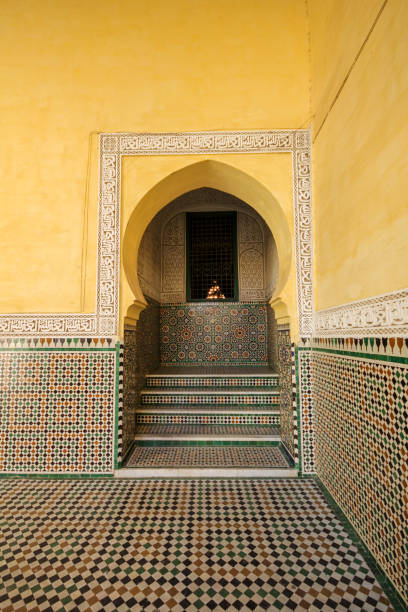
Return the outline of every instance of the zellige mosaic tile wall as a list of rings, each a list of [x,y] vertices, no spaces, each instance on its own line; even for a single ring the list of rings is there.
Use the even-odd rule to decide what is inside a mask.
[[[188,303],[186,304],[161,307],[160,330],[161,362],[165,364],[184,365],[207,364],[214,365],[267,365],[268,356],[267,343],[267,328],[266,305],[257,303],[219,303],[215,304],[203,303]]]
[[[95,348],[99,340],[87,339],[52,340],[36,338],[35,349],[31,340],[13,342],[16,348],[12,350],[5,348],[0,349],[0,387],[1,401],[0,424],[0,473],[32,474],[39,473],[112,473],[114,468],[117,355],[117,348],[110,342],[103,341],[104,348]]]
[[[368,338],[356,339],[318,339],[313,342],[312,359],[313,391],[316,437],[315,445],[317,473],[323,483],[354,526],[403,598],[408,604],[408,538],[407,533],[408,449],[407,438],[408,416],[408,339],[396,338]]]
[[[291,346],[290,331],[288,326],[277,326],[278,360],[278,368],[280,384],[280,421],[282,441],[294,460],[296,459],[295,444],[295,436],[293,410],[293,390],[292,369]]]
[[[300,428],[301,446],[301,470],[303,474],[313,474],[316,472],[315,459],[315,437],[314,414],[312,394],[312,375],[311,364],[312,352],[310,346],[296,348],[296,362],[298,385],[298,404]]]
[[[123,381],[123,398],[122,429],[119,433],[122,442],[119,457],[119,462],[123,458],[132,443],[135,432],[135,412],[140,400],[140,392],[145,385],[145,376],[159,367],[159,305],[149,300],[149,306],[141,312],[136,328],[125,329],[124,336]]]

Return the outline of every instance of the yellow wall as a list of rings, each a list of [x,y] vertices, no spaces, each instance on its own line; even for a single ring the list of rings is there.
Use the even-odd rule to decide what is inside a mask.
[[[96,181],[97,172],[96,137],[91,135],[99,131],[176,131],[220,129],[283,128],[304,127],[307,122],[309,86],[306,10],[303,0],[149,0],[65,0],[56,2],[44,0],[1,0],[1,57],[6,58],[1,67],[2,98],[0,105],[2,136],[0,140],[0,162],[5,170],[1,183],[0,262],[0,312],[93,311],[95,295]],[[139,160],[144,186],[150,185],[148,177],[159,176],[150,159]],[[256,165],[256,155],[247,167]]]
[[[312,102],[315,115],[313,123],[314,142],[313,147],[315,267],[316,308],[321,309],[399,289],[408,286],[406,239],[408,232],[408,174],[406,170],[406,151],[408,139],[408,72],[407,68],[408,46],[408,3],[404,0],[389,0],[385,2],[374,0],[310,0],[312,67]],[[351,67],[351,72],[341,88]]]

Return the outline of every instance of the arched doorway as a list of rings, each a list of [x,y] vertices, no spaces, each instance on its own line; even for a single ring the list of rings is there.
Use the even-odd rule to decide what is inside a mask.
[[[243,446],[263,444],[261,452],[268,458],[253,466],[258,474],[260,468],[288,468],[287,459],[279,448],[279,405],[276,322],[269,301],[285,283],[289,270],[291,249],[289,228],[277,201],[257,181],[220,162],[199,162],[168,177],[146,195],[131,215],[124,237],[124,269],[136,300],[129,308],[125,328],[125,402],[128,396],[128,407],[125,446],[136,438],[138,458],[132,453],[131,461],[152,467],[151,460],[155,452],[160,465],[160,451],[153,451],[159,442],[168,443],[170,448],[185,441],[184,454],[196,452],[185,448],[207,441],[218,448],[215,453],[223,453],[222,444],[229,442],[230,468],[242,467]],[[197,249],[196,259],[189,259],[196,240],[204,247],[210,236],[204,226],[221,233],[224,247],[227,235],[231,237],[230,248],[219,249],[216,240],[210,250],[217,251],[216,259],[234,252],[235,261],[221,261],[222,277],[218,294],[211,293],[212,270],[207,276],[198,298],[191,289],[194,266],[208,267],[208,262]],[[236,196],[236,192],[251,194],[269,219],[269,224],[252,205]],[[163,205],[157,200],[165,183],[170,194],[181,193]],[[235,193],[219,189],[214,184],[234,187]],[[194,218],[197,222],[193,241],[190,234]],[[229,281],[237,290],[228,294],[226,287]],[[234,278],[228,280],[225,269],[233,270]],[[270,231],[274,221],[278,238]],[[169,430],[180,436],[168,438]],[[277,464],[270,466],[274,452]],[[216,433],[225,432],[221,440]]]

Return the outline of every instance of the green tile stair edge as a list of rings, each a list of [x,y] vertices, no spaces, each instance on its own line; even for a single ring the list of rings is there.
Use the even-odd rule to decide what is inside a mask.
[[[219,447],[223,446],[244,447],[276,447],[280,445],[280,440],[262,441],[256,441],[252,440],[248,441],[220,440],[181,440],[138,440],[133,442],[132,448],[141,447]]]
[[[320,488],[325,499],[350,537],[382,588],[393,606],[396,612],[408,612],[408,601],[405,603],[402,597],[375,558],[349,520],[323,483],[317,476],[309,476],[314,479]]]

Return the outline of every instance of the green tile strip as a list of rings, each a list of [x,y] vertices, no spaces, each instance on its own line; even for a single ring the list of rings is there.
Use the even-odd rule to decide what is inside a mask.
[[[318,477],[311,476],[318,484],[326,500],[357,548],[359,552],[364,559],[371,570],[387,596],[394,607],[395,612],[408,612],[408,605],[403,600],[396,589],[363,541],[354,528],[342,510],[338,505],[327,489]]]

